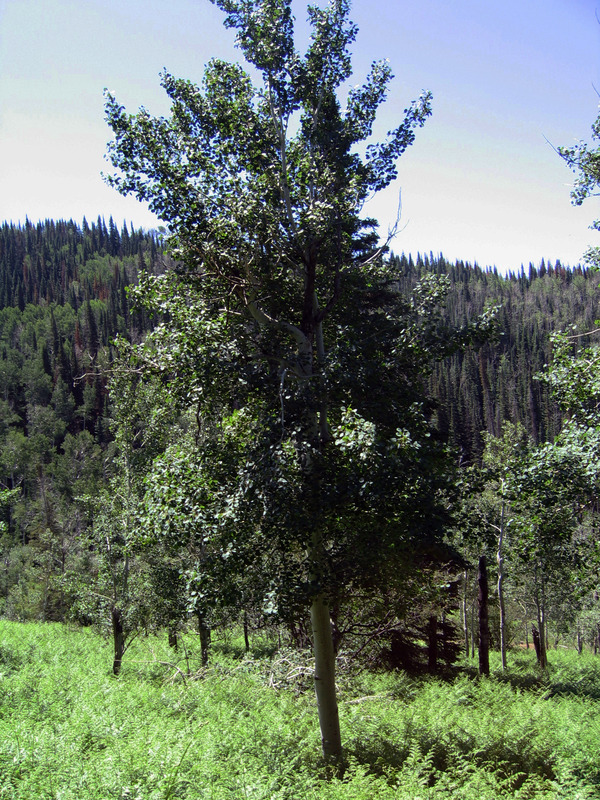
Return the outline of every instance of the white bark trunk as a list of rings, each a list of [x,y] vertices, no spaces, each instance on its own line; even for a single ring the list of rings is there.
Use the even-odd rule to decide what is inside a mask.
[[[469,653],[469,634],[468,611],[468,601],[467,597],[468,589],[468,572],[465,568],[463,575],[463,591],[462,606],[463,630],[465,649],[465,654],[468,659]]]
[[[339,761],[342,755],[342,749],[335,681],[335,657],[329,607],[329,603],[323,594],[319,594],[313,599],[310,612],[313,636],[313,645],[315,661],[315,671],[314,678],[322,745],[323,756],[326,760]]]

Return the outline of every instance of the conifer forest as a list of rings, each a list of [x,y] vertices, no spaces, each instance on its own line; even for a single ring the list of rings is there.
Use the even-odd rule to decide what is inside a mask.
[[[429,93],[417,97],[383,141],[372,144],[373,123],[392,76],[387,63],[375,61],[365,82],[339,99],[351,72],[349,48],[357,35],[347,0],[308,9],[313,33],[305,56],[297,53],[289,0],[214,0],[251,70],[213,58],[200,87],[164,72],[161,81],[173,107],[170,118],[130,112],[107,92],[109,185],[148,204],[165,225],[149,232],[103,218],[0,225],[0,741],[0,797],[27,798],[379,798],[600,798],[600,666],[600,445],[599,254],[593,247],[575,268],[548,260],[510,273],[429,253],[402,253],[400,236],[383,244],[363,208],[367,198],[390,184],[433,110]],[[599,150],[584,144],[558,152],[576,174],[573,202],[581,203],[599,187]],[[64,730],[57,709],[66,695],[74,716]],[[54,786],[49,742],[62,753]]]

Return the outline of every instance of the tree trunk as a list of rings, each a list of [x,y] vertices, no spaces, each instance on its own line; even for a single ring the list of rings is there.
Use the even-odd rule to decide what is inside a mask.
[[[428,669],[433,672],[437,670],[437,639],[438,625],[437,616],[431,615],[429,618],[427,630],[428,638]]]
[[[207,624],[203,613],[198,611],[198,625],[200,638],[201,652],[201,663],[203,667],[207,667],[209,659],[210,637],[210,628]]]
[[[539,665],[541,665],[541,652],[540,635],[537,627],[532,624],[532,636],[534,648],[536,653],[536,657]]]
[[[502,501],[500,527],[498,539],[497,564],[498,564],[498,579],[497,584],[499,605],[500,625],[500,645],[502,670],[505,671],[507,667],[506,644],[506,631],[505,608],[504,591],[503,587],[504,581],[504,568],[503,545],[504,531],[505,505]]]
[[[336,656],[335,652],[329,600],[323,591],[319,591],[312,599],[310,610],[315,665],[314,680],[318,711],[323,756],[325,761],[341,766],[343,757],[335,681]],[[318,586],[321,582],[320,567],[324,562],[325,554],[321,533],[317,529],[313,529],[310,559],[312,566],[310,577],[311,582]]]
[[[547,644],[546,625],[545,610],[543,606],[540,606],[539,613],[540,648],[540,665],[541,669],[547,669]]]
[[[545,670],[547,667],[547,651],[548,647],[547,632],[547,623],[545,611],[545,588],[544,571],[541,569],[536,571],[536,605],[540,648],[539,655],[539,663],[540,669]]]
[[[248,653],[250,649],[249,635],[248,620],[248,615],[246,610],[244,610],[243,615],[243,628],[245,648],[245,652]]]
[[[467,601],[468,583],[468,571],[465,569],[463,576],[463,597],[462,606],[463,628],[465,652],[465,655],[468,659],[469,653],[469,642],[468,609]]]
[[[315,669],[314,678],[322,745],[322,750],[324,758],[329,761],[340,762],[342,757],[342,750],[335,682],[335,658],[331,623],[328,602],[323,594],[319,594],[312,601],[310,612],[313,636],[313,645],[315,661]]]
[[[121,668],[122,660],[124,652],[125,639],[123,627],[122,614],[121,609],[116,605],[111,608],[111,612],[114,646],[113,675],[119,675]]]
[[[478,571],[478,578],[479,628],[479,674],[489,676],[489,627],[488,604],[488,583],[486,557],[482,555],[479,560]]]
[[[170,627],[168,630],[168,643],[170,647],[176,651],[178,650],[178,638],[177,631],[175,627]]]
[[[477,637],[476,634],[476,622],[475,615],[476,617],[475,606],[475,599],[473,599],[471,606],[471,659],[475,659],[475,642]]]
[[[341,766],[343,756],[335,680],[336,658],[329,600],[321,589],[313,598],[310,609],[315,665],[314,681],[317,702],[323,755],[325,760]],[[313,413],[306,440],[323,449],[331,440],[328,419],[328,404],[323,391],[317,414]],[[321,531],[317,524],[312,530],[309,558],[312,565],[310,580],[318,585],[322,582],[321,568],[327,560]],[[312,485],[313,520],[320,520],[322,511],[319,480],[315,474],[310,460],[304,465]],[[312,287],[309,277],[311,270],[307,269],[305,285],[305,307],[311,309],[309,316],[316,321],[319,311],[319,305],[313,282]],[[322,320],[316,322],[314,329],[317,363],[322,370],[326,361]],[[312,351],[308,359],[312,364]],[[320,385],[323,378],[317,377]]]
[[[540,669],[547,669],[547,663],[546,641],[545,628],[545,616],[544,609],[541,603],[537,602],[537,618],[538,624],[537,628],[532,625],[532,636],[538,662]]]

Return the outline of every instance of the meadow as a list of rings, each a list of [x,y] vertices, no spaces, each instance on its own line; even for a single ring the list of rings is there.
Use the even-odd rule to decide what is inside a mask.
[[[198,636],[186,634],[177,653],[168,647],[166,636],[138,639],[126,654],[121,676],[113,677],[110,641],[89,629],[76,629],[54,624],[23,624],[0,620],[0,799],[15,800],[279,800],[496,800],[500,798],[581,800],[600,797],[600,658],[567,650],[551,651],[548,674],[539,676],[533,652],[510,652],[508,672],[503,676],[494,660],[490,679],[479,679],[469,661],[451,677],[410,677],[403,673],[370,673],[342,666],[339,675],[340,716],[347,763],[344,775],[329,774],[322,763],[309,654],[276,648],[268,638],[256,639],[249,655],[230,633],[213,639],[211,666],[201,670]]]

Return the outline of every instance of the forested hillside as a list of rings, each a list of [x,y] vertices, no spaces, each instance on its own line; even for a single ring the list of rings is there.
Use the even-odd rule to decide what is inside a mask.
[[[113,355],[111,344],[118,334],[137,341],[150,326],[143,314],[132,314],[126,287],[136,282],[139,271],[161,272],[167,263],[157,234],[117,228],[111,217],[108,225],[100,218],[97,222],[49,221],[21,226],[4,223],[0,229],[0,306],[1,380],[3,400],[3,428],[14,427],[26,433],[33,406],[55,409],[62,403],[59,417],[71,434],[86,428],[92,434],[106,412],[106,397],[99,371],[96,380],[91,364],[107,366]],[[560,429],[561,415],[545,384],[535,378],[551,360],[550,332],[560,330],[590,331],[598,317],[598,272],[581,267],[569,269],[551,263],[528,267],[518,275],[501,276],[496,269],[485,269],[462,262],[448,263],[441,255],[403,256],[390,256],[401,275],[400,290],[407,295],[425,274],[445,275],[450,280],[444,315],[452,325],[464,324],[482,312],[486,305],[499,305],[497,334],[491,342],[455,354],[436,365],[428,386],[437,403],[437,428],[469,463],[479,460],[483,451],[482,430],[498,437],[504,420],[521,423],[537,442],[552,440]]]
[[[480,461],[484,444],[481,432],[485,431],[494,436],[500,436],[504,420],[522,424],[536,443],[553,440],[561,428],[562,415],[546,384],[536,378],[552,360],[550,333],[560,330],[579,333],[592,330],[600,316],[598,289],[600,274],[585,267],[565,268],[558,262],[522,268],[520,274],[500,275],[496,269],[485,269],[460,262],[449,264],[443,257],[431,254],[418,257],[392,256],[405,279],[401,281],[402,291],[407,293],[424,274],[448,275],[449,288],[444,315],[455,325],[461,324],[481,313],[486,304],[499,306],[496,336],[488,343],[455,354],[435,367],[429,385],[432,396],[438,401],[438,426],[468,463]]]
[[[107,421],[110,414],[106,379],[114,354],[113,340],[118,335],[137,341],[149,327],[148,319],[131,311],[126,287],[137,280],[139,270],[157,271],[165,268],[163,252],[156,234],[121,228],[100,219],[94,224],[61,221],[17,226],[5,223],[0,229],[0,481],[11,501],[3,507],[1,595],[3,612],[14,617],[64,618],[67,609],[63,598],[52,607],[50,585],[53,575],[64,575],[72,560],[80,557],[87,522],[72,501],[78,494],[96,491],[110,472],[111,435]]]
[[[166,257],[156,234],[121,228],[100,219],[93,224],[58,221],[20,226],[4,224],[0,230],[0,278],[2,287],[0,315],[1,426],[0,467],[2,486],[14,491],[5,509],[6,530],[3,536],[2,608],[5,614],[17,618],[64,619],[69,610],[64,575],[87,569],[80,540],[90,521],[74,498],[99,492],[111,475],[115,447],[109,421],[112,413],[107,388],[117,334],[132,342],[140,341],[151,326],[143,311],[132,313],[127,286],[136,282],[140,270],[158,274],[173,263]],[[448,284],[443,316],[453,326],[465,325],[488,305],[499,305],[497,331],[492,341],[455,353],[436,363],[428,380],[432,423],[453,449],[455,461],[464,465],[482,461],[484,433],[500,437],[504,421],[520,423],[536,443],[553,439],[561,424],[561,414],[545,383],[535,377],[551,359],[550,332],[560,329],[588,330],[596,320],[598,273],[581,268],[572,271],[549,263],[508,277],[463,263],[448,264],[441,256],[391,257],[401,293],[408,295],[426,275],[446,276]],[[59,577],[62,582],[60,592],[52,589]]]
[[[147,318],[131,313],[126,287],[137,280],[139,269],[154,272],[165,268],[162,250],[155,235],[123,228],[119,233],[111,217],[108,228],[102,218],[90,225],[84,220],[82,226],[63,221],[15,226],[4,223],[0,229],[0,334],[4,429],[14,427],[33,435],[34,419],[40,408],[45,408],[46,423],[74,434],[82,430],[94,432],[105,411],[106,396],[98,367],[110,363],[113,351],[111,345],[118,334],[134,340],[149,328]],[[59,445],[61,435],[52,437]]]

